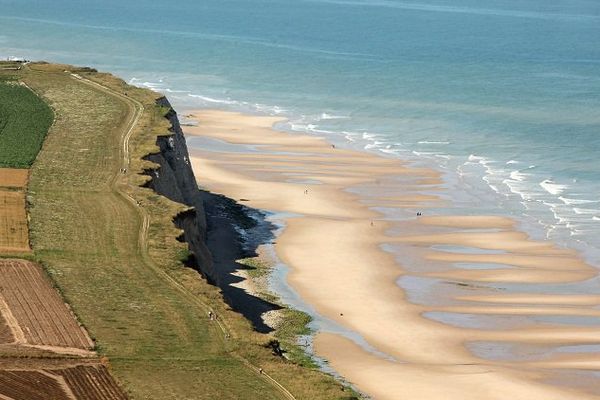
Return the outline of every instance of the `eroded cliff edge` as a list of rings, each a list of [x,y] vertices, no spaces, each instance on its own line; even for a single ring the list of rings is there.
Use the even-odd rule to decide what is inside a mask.
[[[157,105],[170,109],[165,116],[169,122],[171,135],[158,136],[156,143],[161,151],[146,156],[145,159],[157,164],[156,168],[144,170],[145,174],[151,178],[145,185],[150,188],[173,201],[192,207],[176,216],[174,222],[177,227],[183,230],[183,235],[180,239],[188,244],[195,266],[203,276],[213,284],[217,282],[217,278],[209,249],[206,244],[207,236],[207,223],[203,200],[197,185],[195,176],[190,164],[187,146],[176,113],[167,99],[163,97],[157,100]]]
[[[272,227],[262,217],[261,213],[253,212],[254,219],[248,216],[251,210],[229,198],[200,190],[190,162],[188,148],[176,113],[165,96],[156,100],[159,106],[167,109],[165,117],[169,122],[169,135],[159,135],[156,140],[159,151],[145,156],[144,159],[153,162],[155,167],[143,170],[150,179],[143,185],[174,201],[191,207],[175,216],[173,223],[184,232],[178,239],[188,244],[191,255],[187,261],[187,265],[197,270],[210,283],[219,287],[226,302],[235,310],[243,314],[253,325],[256,330],[263,333],[273,330],[261,319],[264,313],[281,307],[251,294],[234,285],[244,279],[236,275],[236,270],[248,268],[236,261],[241,258],[255,256],[255,251],[260,242],[245,240],[240,232],[252,228],[261,231],[259,237],[263,240],[270,240]]]

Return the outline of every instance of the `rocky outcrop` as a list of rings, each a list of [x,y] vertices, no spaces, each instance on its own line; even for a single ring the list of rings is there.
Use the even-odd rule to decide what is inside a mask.
[[[187,146],[176,113],[164,96],[157,101],[158,105],[169,108],[169,110],[165,117],[169,120],[171,135],[158,136],[156,144],[160,148],[159,152],[147,156],[144,158],[155,163],[160,167],[144,171],[151,178],[146,185],[158,193],[172,200],[194,208],[179,214],[173,222],[184,232],[181,239],[188,243],[189,248],[195,259],[195,267],[210,283],[215,283],[217,279],[210,252],[206,245],[207,235],[207,224],[203,201],[190,162]]]

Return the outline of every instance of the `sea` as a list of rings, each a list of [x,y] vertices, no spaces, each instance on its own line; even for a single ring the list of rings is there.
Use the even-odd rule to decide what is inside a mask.
[[[168,1],[132,0],[0,0],[0,56],[86,65],[117,74],[133,84],[163,92],[179,110],[214,108],[280,116],[289,119],[278,128],[327,137],[337,143],[404,159],[412,165],[432,167],[442,173],[449,203],[445,213],[510,215],[519,221],[520,227],[537,239],[550,239],[563,246],[577,249],[591,263],[600,268],[600,0],[178,0]]]

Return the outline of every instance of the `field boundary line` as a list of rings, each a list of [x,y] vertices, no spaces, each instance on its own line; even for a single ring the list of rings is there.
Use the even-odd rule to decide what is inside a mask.
[[[157,273],[170,283],[177,290],[205,310],[213,312],[213,309],[207,304],[188,291],[184,286],[155,264],[148,253],[147,246],[147,237],[149,226],[149,218],[146,211],[141,206],[138,201],[129,194],[120,190],[116,184],[120,174],[116,173],[111,183],[114,191],[126,199],[138,212],[142,219],[139,235],[139,243],[141,255],[145,262]],[[92,81],[74,73],[69,73],[73,78],[95,87],[122,100],[131,107],[133,102],[133,108],[136,112],[129,122],[130,126],[126,133],[121,136],[122,144],[121,150],[123,153],[122,166],[128,169],[130,162],[129,141],[136,125],[141,117],[145,109],[143,104],[137,100],[124,95],[99,83]],[[259,376],[272,385],[285,396],[288,400],[297,400],[292,393],[276,380],[261,369],[255,366],[242,356],[234,352],[232,354]],[[221,339],[226,348],[226,338],[230,336],[229,329],[224,326],[219,319],[215,319],[222,333]]]
[[[3,296],[0,293],[0,313],[4,318],[9,328],[13,335],[15,344],[26,344],[27,342],[25,335],[22,329]]]
[[[45,370],[39,370],[39,374],[40,373],[46,376],[55,380],[58,384],[64,391],[68,398],[72,400],[78,400],[77,398],[67,383],[64,377],[60,375],[54,374],[51,373]]]

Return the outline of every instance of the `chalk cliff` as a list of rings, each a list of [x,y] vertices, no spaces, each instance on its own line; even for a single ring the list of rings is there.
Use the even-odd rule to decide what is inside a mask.
[[[144,158],[157,164],[158,168],[147,169],[144,173],[151,178],[145,185],[159,194],[191,208],[177,215],[172,222],[184,232],[179,240],[186,242],[193,255],[188,265],[202,274],[209,282],[220,288],[226,302],[235,310],[243,314],[253,325],[255,329],[261,332],[268,332],[273,330],[262,321],[262,314],[281,307],[264,300],[236,286],[242,279],[235,272],[246,267],[236,261],[241,258],[255,256],[256,247],[260,244],[271,240],[273,227],[263,219],[261,214],[255,210],[251,210],[229,198],[204,191],[199,189],[190,162],[186,141],[176,114],[167,99],[163,97],[158,100],[158,105],[169,109],[165,116],[169,121],[171,134],[158,136],[156,143],[160,150]],[[241,232],[251,230],[259,240],[248,241]],[[252,212],[254,219],[248,215]]]
[[[146,174],[152,178],[146,185],[158,193],[172,200],[194,208],[179,214],[173,222],[184,232],[181,240],[186,241],[195,259],[195,268],[212,283],[216,282],[217,278],[209,249],[206,244],[207,236],[207,223],[203,200],[190,164],[187,146],[177,115],[166,98],[162,97],[157,101],[160,106],[170,108],[165,117],[169,120],[171,126],[169,130],[173,134],[157,137],[157,144],[161,151],[144,157],[148,160],[160,165],[158,169],[147,170]]]

